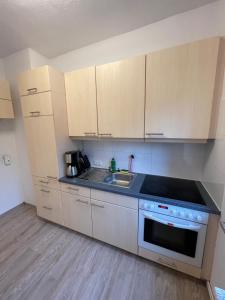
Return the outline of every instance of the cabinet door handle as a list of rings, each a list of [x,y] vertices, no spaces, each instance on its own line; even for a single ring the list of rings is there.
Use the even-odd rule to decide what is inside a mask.
[[[32,117],[36,117],[40,116],[40,111],[34,111],[30,112],[30,113]]]
[[[43,208],[48,210],[52,210],[52,208],[51,207],[43,206]]]
[[[88,201],[84,201],[79,199],[76,199],[77,202],[85,204],[88,204]]]
[[[32,94],[37,93],[37,88],[29,88],[28,90],[27,88],[28,94]]]
[[[49,193],[51,192],[48,190],[41,189],[40,191],[42,192]]]
[[[104,208],[104,205],[100,205],[93,203],[91,203],[91,205],[96,207],[103,208]]]
[[[84,135],[87,136],[95,136],[97,134],[94,132],[85,132]]]
[[[110,133],[99,133],[99,136],[112,136],[112,134]]]
[[[39,182],[44,184],[48,184],[49,182],[41,180],[39,180]]]
[[[57,177],[49,176],[47,176],[47,178],[52,179],[57,179]]]
[[[147,133],[144,135],[151,136],[164,136],[164,133]]]
[[[68,190],[72,190],[78,192],[80,190],[77,188],[67,187]]]

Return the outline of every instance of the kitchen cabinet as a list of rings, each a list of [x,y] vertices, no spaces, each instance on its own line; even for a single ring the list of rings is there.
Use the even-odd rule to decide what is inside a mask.
[[[72,141],[69,139],[68,132],[67,113],[65,95],[64,74],[48,66],[44,66],[39,68],[26,71],[19,76],[18,81],[21,98],[21,103],[27,140],[28,151],[30,159],[32,175],[38,177],[42,177],[44,181],[51,179],[56,179],[64,175],[64,167],[63,154],[69,149],[73,149]],[[31,91],[31,87],[36,89]]]
[[[118,247],[130,252],[137,254],[137,243],[138,221],[138,214],[137,210],[132,209],[101,201],[97,200],[91,199],[92,212],[93,230],[93,237],[100,240]]]
[[[71,193],[62,192],[62,207],[64,223],[65,226],[70,228],[74,230],[87,235],[92,236],[92,226],[91,211],[90,198],[84,197],[83,196],[70,194]]]
[[[63,225],[62,207],[61,196],[61,192],[57,190],[48,188],[40,187],[42,186],[35,185],[36,200],[37,210],[37,214],[41,217],[56,223]]]
[[[98,118],[98,122],[99,136],[102,137],[125,138],[144,138],[144,113],[145,91],[145,55],[137,57],[102,65],[96,67],[97,96]]]
[[[44,177],[49,178],[47,177],[58,178],[59,173],[58,166],[56,150],[56,145],[54,129],[54,123],[53,116],[42,116],[38,117],[25,118],[24,121],[27,138],[28,147],[28,151],[30,156],[32,174],[36,176]]]
[[[220,40],[219,38],[211,38],[151,53],[147,55],[146,74],[146,99],[145,122],[145,138],[193,139],[208,139],[209,135],[211,116],[213,101],[215,80],[217,65],[218,52]]]
[[[65,88],[64,81],[62,78],[63,74],[59,72],[58,72],[51,67],[47,65],[34,69],[31,69],[24,72],[18,77],[19,90],[20,96],[44,92],[48,91],[65,92]]]
[[[23,115],[25,117],[30,117],[37,116],[42,115],[40,116],[47,115],[53,115],[52,101],[51,96],[51,92],[48,92],[44,93],[40,93],[32,95],[28,95],[23,97],[21,97],[21,103]]]
[[[0,80],[0,120],[1,118],[6,119],[10,119],[14,118],[13,106],[12,103],[11,98],[10,89],[8,81],[4,80]]]
[[[68,117],[69,136],[83,137],[87,136],[90,137],[94,137],[98,135],[97,124],[96,87],[95,72],[95,66],[71,72],[65,74],[65,82],[66,94]]]

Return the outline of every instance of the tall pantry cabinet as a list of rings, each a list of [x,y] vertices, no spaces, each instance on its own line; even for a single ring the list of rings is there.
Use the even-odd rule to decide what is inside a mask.
[[[65,96],[64,75],[49,66],[43,66],[36,69],[29,70],[21,74],[18,79],[20,96],[21,96],[21,105],[24,119],[24,123],[27,140],[28,151],[31,165],[31,169],[36,193],[37,209],[40,216],[46,217],[46,213],[48,218],[57,223],[61,223],[61,198],[57,179],[64,174],[64,170],[63,153],[72,148],[72,143],[68,136],[67,114]]]
[[[13,109],[11,98],[10,89],[8,81],[4,80],[0,80],[0,119],[12,119],[14,118],[14,114]]]

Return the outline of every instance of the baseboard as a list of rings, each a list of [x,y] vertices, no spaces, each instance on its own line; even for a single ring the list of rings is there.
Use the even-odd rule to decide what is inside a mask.
[[[207,281],[207,287],[210,299],[211,300],[217,300],[215,295],[213,291],[213,289],[210,283],[210,281]]]

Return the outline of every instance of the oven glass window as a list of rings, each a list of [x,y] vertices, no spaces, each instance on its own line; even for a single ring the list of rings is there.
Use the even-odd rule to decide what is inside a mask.
[[[145,218],[144,221],[144,241],[176,252],[192,257],[195,257],[196,248],[197,244],[198,232],[185,229],[176,228],[171,226],[165,225],[155,221]]]

